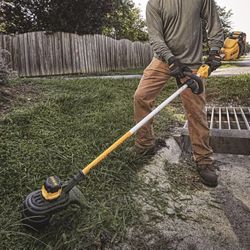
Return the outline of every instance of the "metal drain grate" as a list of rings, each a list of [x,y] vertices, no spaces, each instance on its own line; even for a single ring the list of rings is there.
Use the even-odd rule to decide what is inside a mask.
[[[209,127],[210,128],[211,144],[215,152],[222,153],[239,154],[250,155],[250,107],[206,107],[207,114],[207,118]],[[188,134],[188,123],[186,122],[181,132],[182,140],[184,137],[184,151],[190,151],[191,147],[190,140]]]
[[[233,108],[235,107],[210,107],[208,108],[207,109],[207,117],[210,129],[227,129],[250,130],[250,108],[242,107]]]
[[[211,130],[213,129],[228,130],[249,130],[250,132],[250,108],[246,107],[207,107],[206,109],[207,115],[208,125]],[[188,128],[188,123],[186,122],[184,126],[184,128]]]

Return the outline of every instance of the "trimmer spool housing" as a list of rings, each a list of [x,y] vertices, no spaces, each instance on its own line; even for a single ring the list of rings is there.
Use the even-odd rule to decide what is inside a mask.
[[[25,199],[23,203],[23,209],[22,214],[23,220],[23,224],[29,227],[36,229],[40,229],[48,225],[51,218],[55,213],[60,211],[66,207],[71,204],[82,204],[81,199],[83,195],[79,189],[75,186],[79,181],[83,179],[84,175],[81,170],[77,175],[72,178],[69,182],[63,185],[59,177],[55,176],[52,176],[47,179],[41,189],[33,192],[28,195]]]

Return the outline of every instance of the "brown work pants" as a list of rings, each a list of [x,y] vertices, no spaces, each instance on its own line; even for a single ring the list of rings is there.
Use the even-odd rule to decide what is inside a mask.
[[[198,164],[212,164],[213,160],[212,157],[213,151],[209,144],[209,131],[207,121],[205,108],[206,102],[205,97],[205,93],[198,95],[192,93],[191,89],[186,89],[181,95],[182,104],[183,104],[188,122],[188,127],[191,140],[194,159]],[[150,113],[153,107],[156,98],[170,77],[168,64],[158,59],[154,58],[150,64],[144,71],[143,76],[137,89],[134,96],[134,114],[135,122],[137,123]],[[155,143],[155,139],[153,129],[153,119],[140,129],[137,133],[135,142],[136,146],[145,149],[152,147]]]

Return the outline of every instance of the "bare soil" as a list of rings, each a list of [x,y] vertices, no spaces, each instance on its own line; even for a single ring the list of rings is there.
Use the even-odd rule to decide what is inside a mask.
[[[38,88],[33,85],[27,84],[19,84],[15,85],[0,85],[0,117],[8,113],[14,106],[15,105],[20,104],[25,105],[23,104],[28,104],[34,102],[38,97],[40,92]]]

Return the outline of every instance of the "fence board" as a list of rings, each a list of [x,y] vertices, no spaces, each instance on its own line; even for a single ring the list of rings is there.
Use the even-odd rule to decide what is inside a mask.
[[[54,33],[38,32],[33,32],[17,35],[4,35],[0,34],[0,48],[8,50],[11,54],[10,60],[12,68],[21,76],[25,77],[34,76],[63,75],[64,74],[84,74],[99,73],[114,70],[122,70],[146,67],[150,62],[153,56],[152,48],[148,43],[134,42],[125,39],[121,40],[116,40],[112,38],[101,35],[81,35],[59,32]]]

